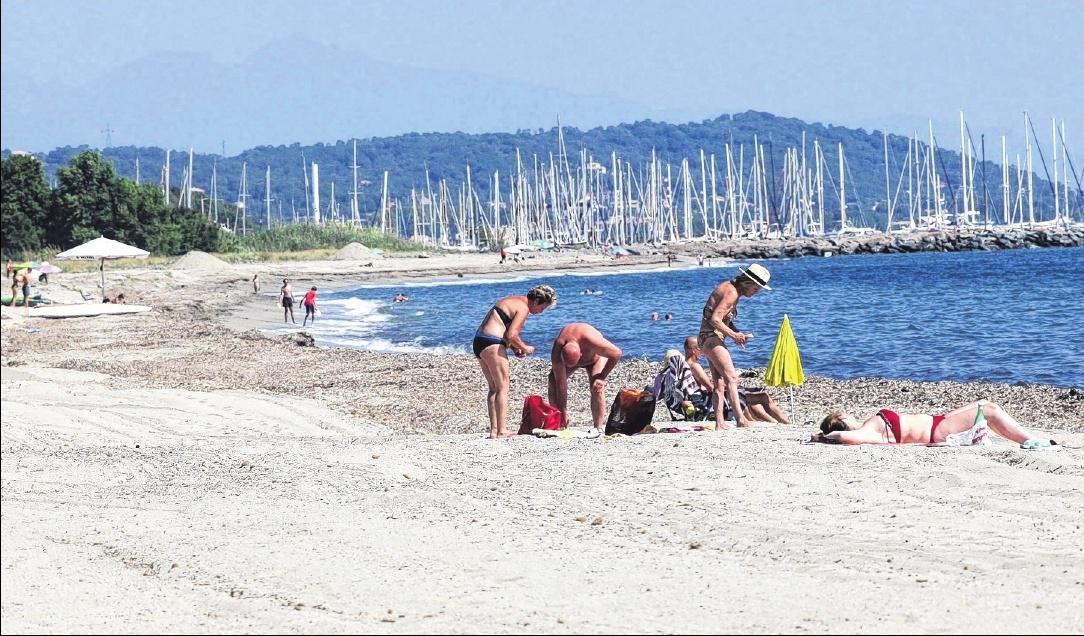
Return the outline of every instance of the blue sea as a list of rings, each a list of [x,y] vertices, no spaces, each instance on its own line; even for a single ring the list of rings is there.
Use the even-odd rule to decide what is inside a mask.
[[[772,290],[740,301],[737,326],[756,335],[745,350],[730,346],[738,367],[766,366],[784,313],[790,317],[806,373],[842,379],[869,376],[925,381],[942,380],[1051,384],[1064,387],[1084,387],[1084,248],[979,252],[841,256],[764,261],[772,274]],[[529,319],[522,336],[545,356],[562,324],[579,321],[593,323],[629,356],[659,359],[667,348],[680,348],[683,338],[697,333],[702,306],[715,285],[736,272],[733,264],[704,267],[678,266],[631,273],[568,273],[500,279],[365,286],[321,295],[322,316],[312,332],[320,345],[398,352],[469,354],[472,336],[491,303],[506,295],[524,292],[537,283],[548,283],[559,292],[557,307]],[[410,296],[409,303],[395,304],[391,299],[400,290]],[[602,291],[596,295],[582,295],[586,288]],[[650,321],[650,313],[659,312],[660,321]],[[672,321],[661,320],[667,311],[673,315]]]

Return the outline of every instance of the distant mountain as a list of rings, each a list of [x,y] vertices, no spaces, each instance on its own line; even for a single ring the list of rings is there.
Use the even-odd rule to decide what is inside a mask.
[[[673,117],[681,115],[619,98],[574,94],[530,83],[531,68],[522,69],[523,81],[510,81],[473,73],[437,71],[375,61],[363,55],[304,40],[279,40],[262,48],[235,66],[219,64],[206,55],[155,54],[118,68],[81,86],[42,85],[30,76],[3,72],[1,146],[35,151],[71,144],[104,145],[106,124],[113,130],[112,143],[188,147],[208,150],[249,148],[260,144],[393,135],[409,132],[457,131],[472,132],[507,131],[553,125],[557,114],[570,125],[591,126],[611,121],[631,121],[648,117]]]
[[[700,150],[716,155],[720,184],[725,172],[725,144],[732,144],[737,162],[743,147],[746,176],[751,166],[754,136],[765,148],[767,171],[773,176],[772,197],[780,197],[785,150],[805,146],[809,158],[816,140],[825,154],[824,174],[830,221],[837,218],[838,144],[842,143],[847,161],[847,200],[855,224],[881,224],[886,215],[884,155],[882,133],[816,123],[751,111],[698,122],[678,125],[647,121],[581,130],[572,126],[563,129],[570,160],[577,165],[580,149],[608,168],[613,152],[639,172],[655,151],[660,160],[672,166],[675,183],[682,159],[689,158],[699,182]],[[547,164],[558,151],[557,128],[533,132],[469,134],[465,133],[413,133],[391,137],[371,137],[358,140],[359,177],[367,182],[360,194],[363,213],[370,218],[379,205],[383,172],[388,170],[391,195],[409,205],[410,187],[425,188],[427,168],[432,186],[446,178],[453,189],[465,180],[467,164],[471,166],[474,186],[483,201],[488,200],[491,176],[499,170],[507,197],[507,179],[515,167],[517,148],[528,172],[534,171],[535,159]],[[258,146],[231,157],[201,153],[194,156],[195,185],[209,191],[212,167],[217,166],[219,198],[232,203],[238,199],[242,163],[248,163],[248,193],[261,217],[265,197],[263,175],[269,165],[272,173],[272,198],[282,206],[283,216],[291,218],[291,201],[303,214],[306,197],[304,166],[313,161],[320,165],[322,207],[326,209],[332,182],[341,207],[349,210],[348,193],[352,183],[352,142],[343,139],[332,144]],[[165,149],[127,146],[104,149],[103,154],[123,176],[133,177],[138,158],[143,182],[159,182]],[[988,199],[992,217],[1001,218],[1001,168],[991,162],[975,166],[976,194],[980,211]],[[960,154],[949,149],[960,141],[937,138],[940,174],[949,208],[961,184]],[[908,138],[889,135],[891,186],[895,192],[907,159]],[[64,147],[39,155],[50,175],[87,147]],[[1036,157],[1035,202],[1038,210],[1053,210],[1051,189]],[[187,162],[187,151],[173,151],[171,186],[179,189]],[[896,205],[906,210],[907,193],[905,184]],[[1015,193],[1016,172],[1010,176]],[[1082,200],[1078,191],[1075,206]]]

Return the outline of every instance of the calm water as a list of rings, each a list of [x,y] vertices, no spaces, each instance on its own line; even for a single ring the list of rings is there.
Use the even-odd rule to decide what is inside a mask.
[[[1015,250],[990,252],[847,256],[764,262],[771,271],[773,290],[741,301],[737,326],[757,335],[745,351],[731,347],[738,367],[766,366],[784,313],[789,313],[807,373],[838,378],[874,376],[920,380],[985,380],[1010,383],[1043,383],[1084,387],[1084,248]],[[468,353],[473,332],[491,303],[505,295],[524,292],[538,282],[550,283],[559,293],[558,307],[528,320],[523,337],[545,356],[561,325],[579,320],[594,324],[630,356],[659,358],[667,347],[679,348],[684,336],[696,334],[702,306],[716,283],[736,271],[730,265],[621,274],[569,274],[506,280],[365,287],[321,295],[323,316],[313,332],[320,344],[399,352]],[[671,322],[648,320],[651,311],[674,314]],[[390,301],[397,291],[409,293],[411,301],[397,305]],[[602,290],[603,295],[580,295],[587,287]]]

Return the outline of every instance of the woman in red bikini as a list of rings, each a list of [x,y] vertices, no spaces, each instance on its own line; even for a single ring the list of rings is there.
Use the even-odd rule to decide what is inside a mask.
[[[836,411],[831,413],[820,423],[821,432],[812,435],[811,441],[816,442],[840,444],[941,444],[965,446],[982,443],[990,430],[1027,448],[1035,448],[1056,445],[1056,441],[1042,439],[1024,428],[998,404],[982,400],[946,413],[937,415],[903,414],[887,409],[881,410],[860,424],[852,415]]]

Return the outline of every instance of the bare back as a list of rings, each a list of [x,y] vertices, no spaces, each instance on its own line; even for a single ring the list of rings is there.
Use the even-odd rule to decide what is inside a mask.
[[[529,313],[528,300],[525,295],[516,295],[503,298],[496,302],[487,312],[478,328],[478,332],[502,338],[508,336],[507,332],[519,317]],[[507,325],[500,314],[494,310],[499,308],[509,319]]]
[[[568,343],[574,342],[579,346],[581,353],[580,359],[572,368],[589,368],[597,362],[600,357],[604,357],[604,352],[613,346],[601,333],[598,329],[587,323],[570,323],[561,330],[554,342],[551,354],[554,360],[559,359],[560,353]]]

